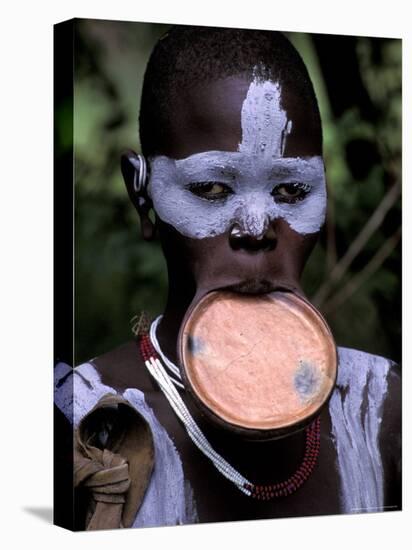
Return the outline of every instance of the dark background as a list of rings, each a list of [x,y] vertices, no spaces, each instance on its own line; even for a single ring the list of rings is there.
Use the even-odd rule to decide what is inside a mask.
[[[401,40],[393,39],[286,33],[305,60],[315,86],[323,121],[325,159],[329,196],[328,222],[304,273],[304,288],[313,302],[326,316],[338,344],[401,360],[401,254],[400,237],[401,215]],[[75,25],[75,93],[74,98],[75,194],[75,363],[84,362],[131,338],[130,319],[144,309],[151,317],[161,312],[165,301],[167,280],[165,266],[158,242],[148,244],[141,239],[137,215],[128,199],[119,168],[119,157],[122,150],[129,147],[139,152],[138,119],[141,86],[147,60],[155,42],[167,29],[168,25],[90,20],[78,20]],[[56,112],[59,153],[68,152],[71,147],[71,109],[62,101]]]

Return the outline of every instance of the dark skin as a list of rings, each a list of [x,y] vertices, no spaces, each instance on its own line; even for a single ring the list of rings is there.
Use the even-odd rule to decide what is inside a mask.
[[[317,239],[317,234],[303,236],[292,230],[283,219],[275,219],[266,233],[267,238],[260,242],[254,237],[245,238],[243,242],[234,243],[228,232],[213,238],[193,239],[182,236],[171,226],[156,218],[156,224],[168,266],[169,284],[168,302],[159,329],[159,338],[164,350],[172,360],[176,360],[176,343],[178,329],[190,303],[212,289],[232,287],[239,291],[258,293],[267,292],[278,287],[286,287],[301,294],[300,277],[307,259]],[[158,153],[176,159],[181,159],[197,153],[211,150],[236,151],[242,138],[240,112],[250,83],[246,78],[231,77],[194,88],[180,96],[176,101],[169,139]],[[289,157],[321,155],[321,140],[300,102],[290,94],[286,99],[284,106],[295,128],[287,141],[285,156]],[[139,214],[144,238],[149,240],[154,237],[155,228],[148,215],[150,200],[142,209],[133,190],[133,180],[134,172],[127,158],[130,152],[122,158],[122,171],[130,197]]]
[[[317,235],[303,236],[292,230],[283,219],[272,221],[263,240],[248,237],[234,242],[229,232],[212,238],[192,239],[185,237],[159,219],[153,224],[148,215],[151,205],[148,199],[144,205],[139,204],[133,189],[133,170],[128,160],[132,152],[128,151],[122,158],[122,171],[130,197],[139,214],[144,239],[153,239],[157,229],[168,265],[169,285],[168,300],[158,332],[161,347],[171,360],[177,362],[177,343],[179,328],[189,306],[210,290],[230,287],[238,292],[263,293],[279,287],[303,294],[299,281],[306,261],[316,241]],[[131,342],[119,349],[115,366],[110,353],[94,361],[103,383],[121,390],[132,387],[139,388],[174,442],[182,460],[185,473],[193,489],[200,521],[205,522],[339,513],[339,476],[337,470],[335,449],[331,436],[331,425],[327,406],[321,411],[321,452],[315,469],[305,484],[295,494],[269,502],[260,502],[246,497],[231,483],[222,477],[207,458],[194,446],[163,395],[146,370],[135,342]],[[240,111],[250,82],[242,77],[233,77],[202,85],[182,93],[176,101],[170,135],[158,153],[176,159],[211,150],[236,151],[241,140]],[[284,480],[293,474],[302,461],[305,434],[301,431],[274,441],[253,442],[216,426],[206,419],[186,392],[179,392],[192,414],[216,450],[244,475],[256,483],[272,483]],[[283,98],[283,106],[293,123],[293,130],[287,142],[285,157],[321,155],[320,138],[307,115],[307,108],[287,90]],[[383,428],[392,432],[397,413],[390,405],[384,417]],[[394,465],[388,456],[388,471]]]

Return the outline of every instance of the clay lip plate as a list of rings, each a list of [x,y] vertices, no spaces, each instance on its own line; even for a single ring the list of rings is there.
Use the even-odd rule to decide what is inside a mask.
[[[277,291],[266,295],[253,296],[224,291],[214,291],[204,297],[194,308],[182,328],[180,348],[185,377],[195,395],[205,407],[224,421],[242,428],[261,430],[275,430],[297,424],[314,415],[327,401],[335,384],[337,369],[336,347],[329,328],[320,313],[305,300],[290,292]]]

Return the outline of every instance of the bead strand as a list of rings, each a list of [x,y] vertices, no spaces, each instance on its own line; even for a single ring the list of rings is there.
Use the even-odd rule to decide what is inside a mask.
[[[246,494],[251,493],[245,486],[251,483],[238,472],[214,450],[191,416],[185,405],[173,385],[171,379],[162,366],[158,358],[151,357],[150,360],[145,360],[146,367],[159,384],[163,392],[177,415],[183,423],[189,436],[202,452],[213,462],[215,466],[224,476],[237,485],[240,490]],[[147,343],[143,345],[142,357],[146,358],[149,351]]]
[[[311,474],[316,464],[319,452],[320,444],[320,420],[319,417],[306,429],[306,448],[304,458],[301,465],[292,476],[285,481],[270,485],[248,485],[247,487],[251,492],[251,497],[261,500],[268,500],[277,497],[286,496],[296,491],[308,478]]]

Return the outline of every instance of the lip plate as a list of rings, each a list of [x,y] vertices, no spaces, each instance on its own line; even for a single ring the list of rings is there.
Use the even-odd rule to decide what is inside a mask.
[[[264,295],[248,295],[235,293],[226,289],[212,291],[203,295],[200,299],[193,302],[187,312],[180,329],[178,341],[178,352],[185,386],[196,404],[207,418],[221,427],[237,433],[245,438],[254,440],[259,439],[264,440],[275,439],[289,435],[304,428],[319,414],[328,401],[336,381],[338,363],[336,346],[329,328],[322,316],[306,298],[288,289],[284,289]],[[251,422],[225,409],[225,391],[220,395],[221,401],[216,400],[216,395],[209,396],[204,380],[199,382],[199,370],[194,369],[188,349],[188,335],[197,317],[202,318],[200,313],[203,309],[203,314],[212,303],[223,299],[227,299],[241,302],[245,300],[249,302],[248,307],[256,317],[257,308],[259,303],[274,301],[285,300],[304,312],[305,319],[310,319],[309,326],[315,324],[326,344],[328,354],[327,377],[322,377],[323,385],[320,392],[309,406],[302,406],[302,411],[291,415],[283,421],[278,419],[272,422]],[[250,326],[250,320],[243,316],[242,321]],[[254,395],[254,389],[250,387],[249,397]],[[223,325],[228,324],[228,319],[223,319]],[[229,334],[233,333],[233,326]],[[224,382],[221,387],[226,388]],[[296,398],[292,396],[292,401]]]

